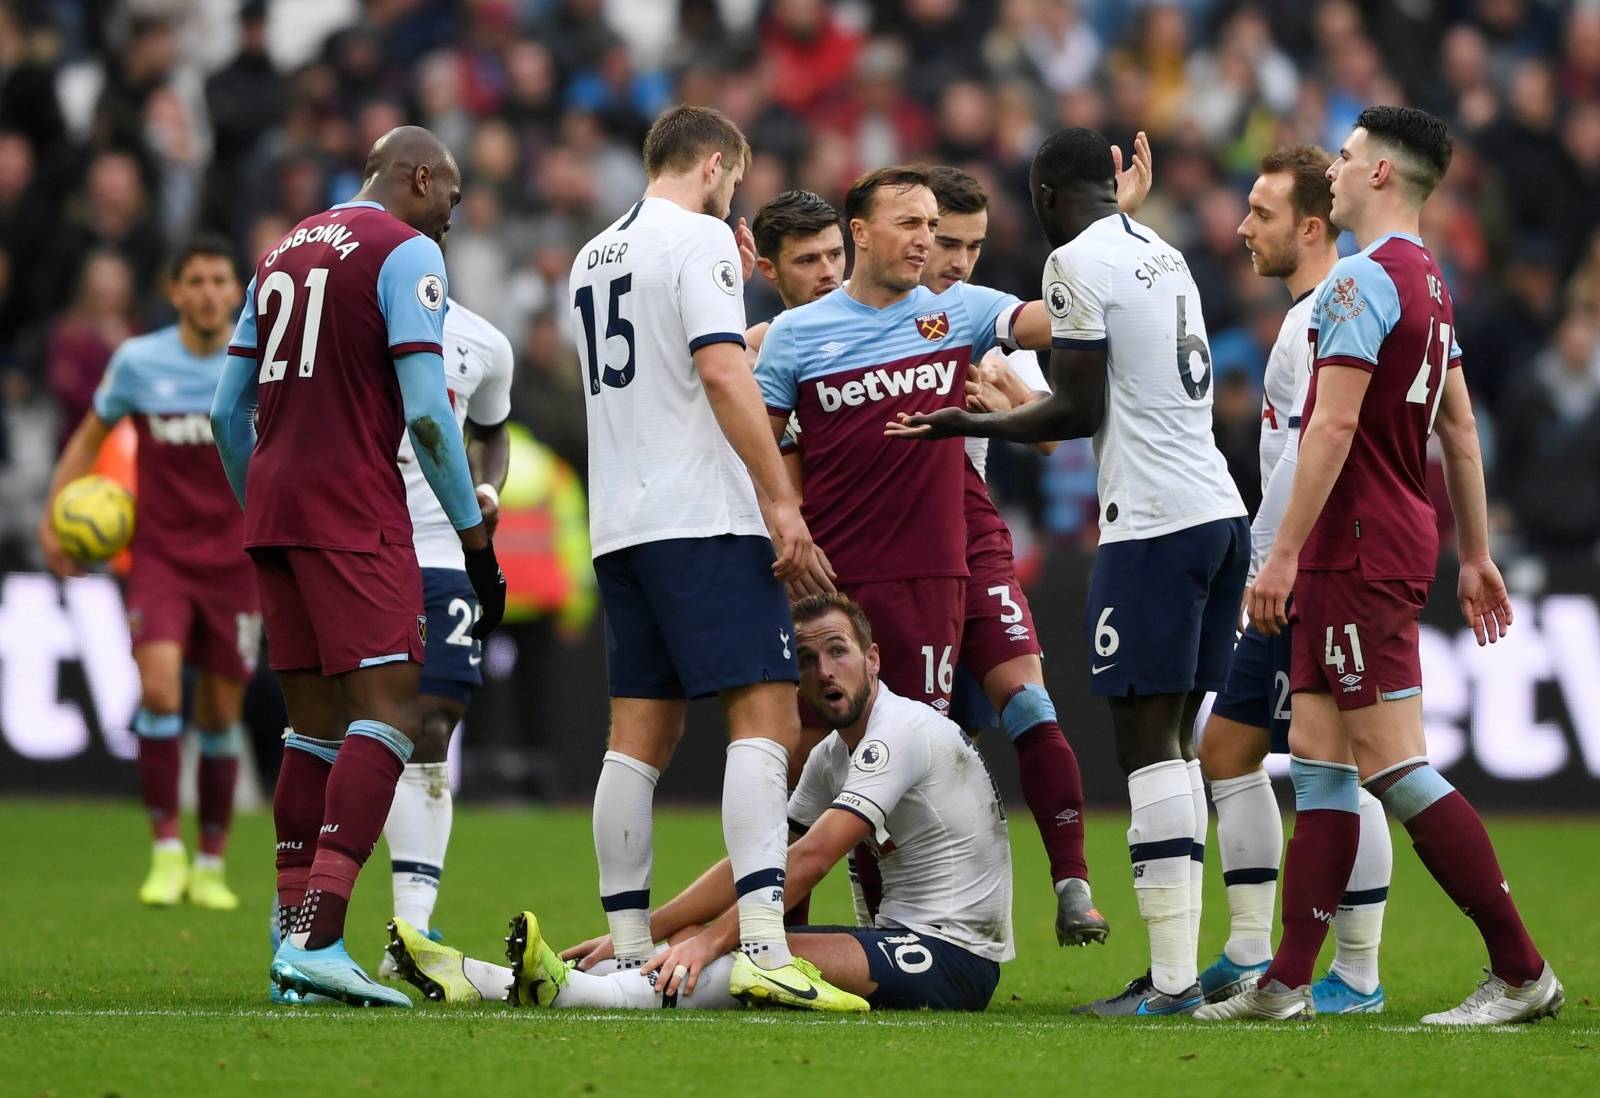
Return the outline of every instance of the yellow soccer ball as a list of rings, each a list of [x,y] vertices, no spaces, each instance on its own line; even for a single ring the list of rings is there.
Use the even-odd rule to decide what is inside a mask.
[[[70,482],[56,497],[52,510],[52,524],[65,552],[80,563],[97,563],[113,557],[129,543],[134,529],[134,499],[123,486],[104,476],[89,475]]]

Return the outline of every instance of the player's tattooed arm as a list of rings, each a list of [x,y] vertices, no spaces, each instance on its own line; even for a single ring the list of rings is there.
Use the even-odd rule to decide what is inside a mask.
[[[1277,635],[1287,623],[1287,602],[1298,571],[1298,556],[1338,479],[1351,448],[1372,373],[1357,367],[1325,362],[1318,368],[1316,413],[1303,429],[1290,497],[1271,549],[1247,595],[1248,615],[1258,631],[1267,636]]]
[[[1446,485],[1456,523],[1460,561],[1458,600],[1464,617],[1480,646],[1498,641],[1512,624],[1513,612],[1504,581],[1490,556],[1487,501],[1480,444],[1465,380],[1460,369],[1447,369],[1436,427],[1443,454]]]
[[[258,363],[254,360],[231,354],[226,360],[214,399],[211,414],[212,432],[230,485],[241,507],[245,506],[245,492],[248,463],[256,441],[255,419],[258,391]]]
[[[1052,348],[1049,368],[1056,387],[1050,395],[1007,412],[995,414],[976,413],[953,407],[922,415],[901,414],[885,426],[886,436],[916,440],[929,440],[959,436],[997,438],[1020,443],[1033,443],[1091,436],[1098,432],[1105,415],[1107,351],[1102,347],[1090,349]]]

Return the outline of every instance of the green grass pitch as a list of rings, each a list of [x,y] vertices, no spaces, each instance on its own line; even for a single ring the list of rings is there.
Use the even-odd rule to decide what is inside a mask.
[[[1053,943],[1053,904],[1032,820],[1015,812],[1017,960],[1006,966],[994,1003],[984,1015],[884,1014],[844,1019],[761,1013],[654,1012],[631,1015],[421,1005],[411,1012],[272,1008],[266,1003],[271,824],[266,816],[245,816],[235,830],[231,876],[246,905],[237,914],[142,909],[134,896],[146,864],[147,841],[140,813],[132,804],[0,802],[5,871],[0,911],[0,1095],[476,1094],[984,1095],[1241,1094],[1600,1094],[1600,920],[1600,820],[1494,818],[1489,824],[1532,930],[1565,982],[1569,1004],[1559,1020],[1500,1032],[1424,1032],[1418,1015],[1452,1004],[1470,990],[1484,957],[1475,931],[1426,878],[1400,830],[1383,957],[1389,1014],[1297,1024],[1207,1027],[1185,1020],[1108,1021],[1070,1017],[1070,1004],[1115,990],[1144,966],[1143,932],[1133,905],[1120,812],[1095,812],[1088,837],[1099,902],[1115,928],[1107,946],[1065,952]],[[563,944],[601,930],[587,809],[460,810],[436,921],[461,948],[498,959],[507,916],[527,904]],[[662,809],[657,826],[656,892],[663,898],[721,852],[720,829],[710,811]],[[356,957],[376,966],[389,902],[386,851],[380,846],[356,894],[350,939]],[[1202,965],[1221,948],[1226,911],[1218,866],[1210,864]],[[823,883],[813,910],[817,921],[845,921],[850,906],[841,873]]]

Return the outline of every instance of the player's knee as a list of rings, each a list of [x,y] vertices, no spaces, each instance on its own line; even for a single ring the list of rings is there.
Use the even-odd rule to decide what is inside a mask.
[[[140,707],[149,712],[162,715],[179,714],[182,707],[182,692],[181,683],[147,681],[141,685]]]
[[[1257,750],[1256,737],[1237,734],[1237,730],[1214,719],[1209,721],[1199,743],[1198,755],[1205,777],[1214,781],[1239,777],[1258,768],[1265,757],[1265,750]]]
[[[446,760],[450,738],[458,721],[454,713],[436,710],[423,713],[410,761],[414,763],[438,763]]]
[[[1141,769],[1162,762],[1177,760],[1182,758],[1175,736],[1131,735],[1118,735],[1116,742],[1117,760],[1125,775],[1129,775]]]
[[[198,744],[200,753],[204,758],[217,759],[236,758],[241,754],[243,737],[241,728],[236,724],[220,731],[200,729],[198,733]]]

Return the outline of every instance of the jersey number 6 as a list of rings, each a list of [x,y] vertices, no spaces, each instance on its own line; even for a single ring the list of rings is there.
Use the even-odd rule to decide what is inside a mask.
[[[635,374],[635,340],[633,323],[620,315],[621,298],[631,290],[631,273],[612,279],[609,288],[609,311],[604,344],[597,343],[596,312],[593,286],[581,286],[574,292],[574,305],[582,315],[585,338],[590,393],[597,396],[601,391],[601,384],[620,389],[631,383]],[[612,338],[622,338],[626,344],[627,353],[625,365],[619,370],[607,365],[601,370],[600,351]]]
[[[1203,399],[1209,390],[1212,378],[1212,357],[1206,342],[1198,332],[1192,333],[1187,330],[1186,295],[1178,295],[1176,301],[1176,352],[1178,372],[1185,389],[1191,398],[1197,400]],[[1198,380],[1194,378],[1191,359],[1198,355],[1204,370]]]

